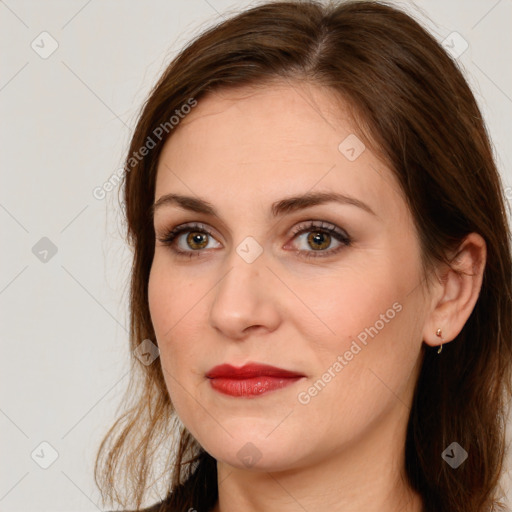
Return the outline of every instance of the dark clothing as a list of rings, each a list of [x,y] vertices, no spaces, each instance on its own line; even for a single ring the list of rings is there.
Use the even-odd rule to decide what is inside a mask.
[[[148,508],[140,509],[136,511],[132,510],[128,511],[129,510],[119,511],[120,512],[171,512],[167,507],[166,509],[166,504],[169,500],[164,500],[160,502],[153,505]],[[114,511],[107,511],[110,512],[116,512]]]

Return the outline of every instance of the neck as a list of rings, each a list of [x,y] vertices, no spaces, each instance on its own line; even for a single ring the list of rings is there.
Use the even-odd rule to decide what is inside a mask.
[[[422,498],[410,488],[405,477],[404,462],[405,432],[409,410],[403,403],[397,401],[395,410],[391,412],[360,439],[352,441],[350,445],[315,462],[303,463],[285,471],[276,472],[252,471],[234,467],[218,461],[217,466],[219,499],[212,512],[233,512],[241,510],[249,512],[296,512],[300,510],[326,510],[338,512],[423,512]],[[402,425],[402,429],[397,429],[397,425]]]

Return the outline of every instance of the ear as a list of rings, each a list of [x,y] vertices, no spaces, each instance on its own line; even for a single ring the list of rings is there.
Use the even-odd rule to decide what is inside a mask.
[[[426,319],[423,334],[423,340],[430,346],[445,344],[451,341],[459,334],[474,308],[480,293],[487,256],[486,244],[483,238],[477,233],[470,233],[463,241],[456,252],[455,256],[451,261],[451,268],[444,265],[432,290],[430,312]],[[441,328],[441,337],[437,336],[436,331]]]

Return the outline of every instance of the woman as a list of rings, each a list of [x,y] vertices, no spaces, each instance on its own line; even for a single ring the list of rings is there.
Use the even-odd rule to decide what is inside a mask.
[[[198,37],[169,65],[144,106],[126,159],[124,196],[129,239],[134,249],[131,289],[131,347],[136,367],[126,398],[134,403],[109,431],[99,450],[96,473],[103,495],[140,510],[146,489],[158,475],[151,473],[159,451],[168,457],[161,471],[168,497],[147,510],[184,511],[287,510],[471,512],[497,510],[505,442],[504,428],[511,391],[511,254],[504,195],[481,113],[459,69],[430,34],[406,14],[381,2],[347,2],[326,6],[313,2],[272,2],[254,8],[225,21]],[[128,482],[129,500],[120,495],[120,475]]]

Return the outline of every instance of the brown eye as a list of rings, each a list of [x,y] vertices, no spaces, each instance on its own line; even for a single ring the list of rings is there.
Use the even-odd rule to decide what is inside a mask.
[[[315,257],[320,257],[329,256],[340,251],[342,248],[351,245],[351,240],[347,234],[335,226],[324,222],[308,221],[307,225],[301,224],[294,231],[295,238],[307,234],[304,241],[306,248],[297,250],[298,254],[306,258]],[[331,244],[334,238],[340,245],[334,249],[326,250]],[[308,251],[308,248],[313,249]]]
[[[204,248],[208,245],[209,237],[213,238],[213,234],[201,224],[185,224],[177,227],[171,230],[158,240],[165,245],[170,246],[171,248],[176,254],[188,257],[199,256]],[[184,247],[179,247],[179,242],[181,242],[181,234],[187,234],[184,240]]]
[[[331,235],[320,231],[316,232],[311,232],[307,237],[307,243],[311,245],[315,250],[326,249],[330,244],[331,239]]]
[[[206,246],[208,242],[207,238],[209,235],[205,233],[196,231],[191,231],[186,238],[186,244],[193,249],[202,249]]]

